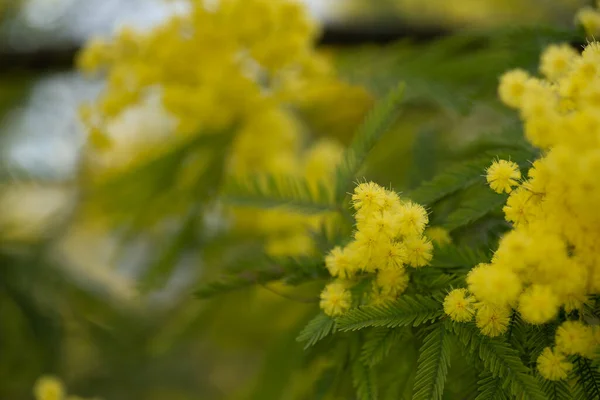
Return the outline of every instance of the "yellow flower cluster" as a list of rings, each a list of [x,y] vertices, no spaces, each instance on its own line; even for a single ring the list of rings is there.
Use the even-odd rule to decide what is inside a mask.
[[[592,7],[588,6],[583,8],[578,11],[575,17],[575,21],[581,25],[584,29],[587,35],[591,37],[598,37],[600,34],[600,11]],[[595,6],[600,7],[600,1],[597,1]]]
[[[79,396],[67,395],[65,388],[61,380],[53,376],[43,376],[36,381],[33,391],[36,400],[85,400]]]
[[[318,183],[330,181],[342,153],[342,145],[326,137],[313,142],[307,134],[306,123],[298,117],[308,115],[315,126],[326,127],[359,120],[371,104],[371,96],[362,88],[348,85],[337,78],[329,60],[314,48],[319,30],[300,2],[295,0],[186,0],[187,10],[148,32],[136,32],[125,28],[112,40],[93,39],[79,57],[78,62],[81,71],[106,77],[106,86],[98,101],[84,108],[82,115],[89,134],[89,145],[86,154],[87,182],[108,179],[202,135],[215,135],[235,126],[235,133],[226,158],[226,178],[265,173],[306,178],[316,192]],[[313,246],[306,229],[320,224],[324,217],[318,216],[310,219],[282,210],[263,211],[239,208],[227,211],[234,221],[235,228],[241,230],[248,228],[268,236],[267,251],[273,255],[307,253]],[[206,161],[214,155],[192,150],[176,177],[178,193],[173,195],[180,203],[197,192],[193,184],[206,168]]]
[[[524,321],[533,324],[544,324],[556,318],[562,306],[567,313],[582,309],[589,296],[600,293],[600,183],[596,175],[600,164],[600,45],[594,42],[587,45],[581,55],[566,44],[549,46],[542,55],[540,69],[544,78],[532,77],[520,70],[508,72],[500,79],[499,94],[504,103],[519,110],[525,126],[525,135],[532,144],[544,150],[544,156],[534,163],[523,180],[516,164],[502,160],[494,162],[487,172],[487,178],[492,190],[511,193],[504,208],[506,220],[513,223],[514,229],[502,237],[490,264],[478,265],[467,276],[468,290],[478,303],[477,322],[483,333],[491,336],[503,333],[507,329],[508,317],[513,310],[518,311]],[[557,332],[556,349],[545,351],[538,361],[540,372],[549,379],[564,378],[569,368],[562,355],[577,354],[589,357],[600,343],[590,327],[578,322],[564,322]],[[446,312],[456,321],[467,320],[470,312],[467,294],[456,292],[447,298]],[[495,322],[497,326],[491,329],[484,322],[489,316],[481,316],[482,306],[496,310]]]
[[[356,214],[356,230],[352,241],[343,247],[336,247],[326,257],[325,264],[332,277],[337,279],[326,287],[321,296],[321,307],[326,314],[333,316],[341,314],[350,308],[352,302],[349,289],[353,282],[362,274],[375,274],[371,296],[371,302],[377,303],[394,299],[406,290],[409,279],[405,266],[417,268],[427,265],[432,258],[433,244],[424,234],[429,216],[423,207],[410,201],[402,201],[397,194],[372,182],[358,184],[351,198]]]
[[[367,106],[369,96],[362,90],[339,81],[326,58],[314,50],[314,43],[319,30],[301,4],[293,0],[222,0],[217,3],[206,0],[188,0],[189,10],[172,18],[164,24],[147,33],[140,33],[124,28],[113,41],[92,40],[78,58],[80,69],[91,74],[106,75],[106,88],[96,104],[85,108],[83,116],[90,133],[92,160],[100,159],[109,163],[98,167],[118,169],[168,150],[169,146],[190,136],[219,132],[233,125],[239,126],[229,163],[230,171],[244,173],[268,170],[287,170],[291,168],[301,144],[301,129],[291,107],[304,107],[307,97],[313,99],[321,87],[327,88],[340,101],[348,97]],[[131,111],[139,108],[151,108],[144,119],[161,115],[163,123],[154,122],[152,126],[161,125],[160,135],[148,135],[145,130],[133,132]],[[123,155],[116,162],[111,155],[115,153]]]
[[[600,327],[596,326],[592,327],[586,325],[579,321],[566,321],[559,326],[556,332],[554,349],[546,348],[537,360],[538,369],[543,377],[549,380],[559,380],[566,379],[569,373],[573,367],[571,363],[566,360],[566,356],[577,355],[584,357],[591,358],[596,354],[600,340]]]

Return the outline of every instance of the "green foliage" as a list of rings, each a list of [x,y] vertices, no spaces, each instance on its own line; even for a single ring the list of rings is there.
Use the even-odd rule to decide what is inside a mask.
[[[573,400],[573,395],[569,383],[563,380],[557,381],[551,381],[540,378],[542,388],[547,396],[549,400]]]
[[[352,378],[357,397],[358,400],[378,400],[378,390],[375,372],[374,368],[367,366],[360,358],[356,358],[352,366]]]
[[[482,374],[481,378],[478,382],[478,389],[479,393],[475,400],[509,400],[510,398],[505,392],[502,383],[503,383],[501,379],[495,377],[491,374],[486,372]]]
[[[322,183],[316,184],[316,191],[312,189],[308,182],[301,178],[282,175],[271,175],[264,174],[235,179],[229,179],[221,196],[222,200],[233,205],[265,208],[282,207],[308,214],[317,214],[329,211],[338,211],[339,207],[332,201],[331,190]]]
[[[393,345],[397,343],[407,333],[403,329],[395,328],[385,328],[379,327],[372,330],[367,334],[361,352],[361,361],[367,366],[372,367],[382,362],[388,355]]]
[[[450,333],[443,322],[441,322],[434,326],[430,333],[426,336],[420,350],[414,387],[414,393],[413,400],[437,400],[442,399],[446,378],[450,364]]]
[[[545,399],[545,395],[541,389],[539,384],[528,367],[524,365],[519,356],[519,353],[501,338],[489,338],[481,335],[478,329],[472,324],[448,323],[463,346],[465,351],[471,354],[476,354],[482,363],[485,370],[491,374],[494,378],[502,381],[502,387],[507,389],[514,396],[520,396],[523,400]]]
[[[343,331],[353,331],[369,327],[381,327],[394,328],[402,326],[417,326],[426,322],[434,320],[440,317],[443,313],[441,302],[433,298],[420,295],[404,295],[394,302],[379,305],[363,306],[351,310],[337,319],[338,328]]]
[[[364,121],[355,134],[353,140],[345,153],[343,161],[338,168],[337,173],[337,181],[336,198],[339,202],[353,189],[353,185],[358,173],[363,166],[368,155],[375,145],[381,138],[393,125],[397,119],[400,112],[400,106],[404,97],[405,84],[396,84],[394,88],[381,100],[377,103],[367,116]]]
[[[253,260],[242,262],[236,266],[234,273],[225,275],[215,281],[203,284],[196,290],[195,294],[200,298],[206,298],[226,292],[255,285],[261,285],[269,282],[281,280],[286,283],[294,285],[310,280],[312,280],[327,276],[327,272],[324,267],[323,259],[311,257],[287,257],[275,258],[266,256],[257,260]]]
[[[483,218],[491,214],[500,214],[503,206],[506,202],[508,196],[505,194],[498,194],[483,186],[477,193],[471,193],[471,197],[463,203],[455,210],[447,216],[442,226],[451,231],[470,225]]]
[[[334,319],[322,313],[320,313],[309,322],[297,337],[297,342],[306,342],[305,349],[306,349],[314,345],[319,341],[331,334],[335,333],[336,329],[336,323]]]
[[[579,400],[600,398],[600,371],[597,367],[593,366],[591,360],[579,356],[575,358],[574,366],[574,370],[577,381],[573,398]]]
[[[449,271],[453,271],[457,270],[461,271],[468,270],[480,263],[484,263],[489,262],[490,256],[478,249],[472,247],[449,245],[436,248],[436,249],[430,266],[436,268]]]

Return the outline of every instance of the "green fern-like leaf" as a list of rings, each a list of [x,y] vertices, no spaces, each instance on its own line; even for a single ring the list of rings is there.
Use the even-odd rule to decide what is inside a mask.
[[[450,363],[450,334],[447,330],[444,323],[439,323],[425,338],[421,347],[418,362],[414,386],[414,393],[413,400],[438,400],[442,398],[445,383]]]
[[[548,400],[573,400],[573,395],[571,391],[571,388],[567,382],[563,380],[561,381],[552,381],[546,380],[540,377],[541,385],[543,389],[547,396]]]
[[[304,282],[321,278],[328,277],[328,273],[324,266],[324,261],[319,257],[279,257],[277,258],[265,257],[258,260],[249,260],[245,262],[241,262],[230,274],[224,275],[217,280],[203,285],[195,292],[196,296],[203,298],[208,298],[223,293],[255,285],[259,285],[278,280],[291,285],[296,285]]]
[[[483,175],[486,167],[491,164],[491,158],[487,157],[484,157],[462,163],[451,167],[431,180],[424,183],[408,195],[411,199],[423,205],[430,205],[440,200],[461,190],[478,183],[484,183],[484,179]]]
[[[332,190],[323,183],[311,185],[304,179],[292,176],[261,174],[228,180],[220,198],[225,202],[239,206],[263,208],[281,207],[308,214],[317,214],[330,211],[338,211],[339,209],[334,202]]]
[[[373,368],[366,365],[362,362],[360,358],[357,358],[352,365],[352,379],[358,400],[378,400],[378,390],[375,372]]]
[[[426,322],[434,320],[440,317],[443,313],[442,306],[439,301],[431,297],[426,297],[419,295],[404,295],[394,302],[382,305],[364,306],[353,309],[337,319],[339,329],[345,331],[352,331],[361,329],[367,327],[384,327],[393,328],[401,326],[416,326]]]
[[[467,352],[477,354],[484,367],[494,378],[502,380],[502,388],[509,388],[512,395],[524,400],[544,400],[546,397],[539,384],[532,374],[532,370],[525,366],[519,356],[519,353],[501,338],[490,338],[482,335],[473,323],[466,324],[452,323],[448,322],[448,324],[455,333]]]
[[[298,336],[296,340],[299,342],[306,342],[305,349],[315,345],[319,341],[331,334],[335,333],[336,328],[336,324],[334,319],[322,313],[320,313],[308,323]]]
[[[577,400],[592,399],[600,399],[600,371],[596,365],[595,367],[590,360],[582,357],[577,357],[574,361],[574,370],[577,381],[575,386],[574,397]]]
[[[480,380],[478,382],[478,389],[479,393],[475,400],[510,400],[509,396],[507,395],[502,386],[502,380],[495,378],[492,374],[488,373],[483,373]]]
[[[352,190],[352,186],[369,153],[382,136],[385,133],[391,128],[396,121],[400,111],[400,105],[404,97],[404,84],[400,84],[395,89],[391,90],[385,98],[378,102],[367,116],[355,135],[353,140],[346,152],[343,161],[338,168],[336,173],[337,179],[336,199],[339,204],[350,190]]]
[[[502,208],[506,202],[508,196],[505,194],[498,194],[488,189],[489,190],[482,190],[472,196],[448,216],[442,226],[450,231],[467,226],[491,214],[497,214],[501,213]]]
[[[470,247],[462,246],[447,245],[435,249],[433,258],[429,266],[451,271],[460,270],[468,270],[480,263],[484,263],[489,262],[490,256],[483,251]]]
[[[394,328],[375,328],[367,335],[362,348],[361,359],[366,366],[373,366],[381,362],[389,353],[393,345],[399,341],[405,333],[402,329]]]

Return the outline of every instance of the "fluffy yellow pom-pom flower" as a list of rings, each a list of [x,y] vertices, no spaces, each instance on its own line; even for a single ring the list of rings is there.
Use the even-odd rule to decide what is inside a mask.
[[[555,350],[554,351],[547,346],[537,360],[537,367],[540,375],[546,379],[554,381],[559,380],[566,379],[573,366],[570,362],[568,362],[564,356]]]
[[[598,36],[600,33],[600,12],[590,7],[585,7],[578,11],[575,17],[575,20],[580,23],[583,27],[587,35],[592,36]]]
[[[521,177],[521,173],[517,164],[511,161],[503,160],[498,160],[493,162],[491,166],[486,171],[486,179],[491,189],[498,193],[502,193],[504,192],[509,193],[512,191],[512,187],[518,185],[518,181]]]
[[[367,209],[371,210],[372,209],[378,210],[382,207],[386,200],[385,189],[373,182],[360,183],[357,187],[356,187],[352,196],[352,202],[355,210]]]
[[[321,299],[320,304],[321,309],[329,316],[337,316],[342,314],[350,308],[351,304],[351,294],[346,285],[342,282],[334,281],[326,286],[320,296]]]
[[[478,300],[491,304],[500,306],[504,306],[515,303],[522,290],[522,285],[520,279],[512,270],[495,265],[486,265],[485,264],[477,267],[470,272],[467,277],[467,282],[470,290]]]
[[[348,278],[354,275],[357,269],[353,261],[354,261],[350,253],[350,250],[339,247],[335,247],[325,258],[325,263],[326,267],[332,276],[337,277],[344,278]]]
[[[523,70],[517,69],[505,73],[500,79],[500,83],[498,91],[500,98],[505,104],[514,108],[518,108],[521,104],[522,97],[525,92],[525,87],[529,77],[528,73]]]
[[[424,234],[434,243],[439,246],[444,246],[452,243],[452,239],[447,229],[440,227],[431,227],[426,229]]]
[[[404,292],[408,285],[409,277],[404,268],[388,268],[379,271],[377,274],[376,285],[380,288],[381,294],[385,295],[396,296]]]
[[[405,259],[408,265],[416,268],[428,265],[432,258],[433,245],[426,237],[411,237],[404,241],[405,251]]]
[[[407,202],[401,206],[398,216],[399,234],[402,236],[413,236],[422,234],[428,222],[428,214],[424,207],[418,204],[410,202]]]
[[[500,307],[487,304],[479,304],[476,316],[476,325],[484,335],[492,337],[498,336],[507,331],[510,318],[510,309],[506,307]]]
[[[555,81],[564,75],[569,69],[571,64],[577,55],[577,53],[569,44],[563,44],[559,45],[552,45],[547,47],[544,51],[541,57],[540,70],[548,79]]]
[[[65,395],[65,391],[64,387],[62,383],[58,378],[51,376],[43,376],[36,381],[34,388],[34,393],[36,400],[63,400]]]
[[[576,354],[584,356],[588,356],[595,350],[596,346],[592,328],[579,321],[566,321],[557,329],[556,336],[556,346],[558,350],[565,354],[570,355]]]
[[[475,312],[475,297],[469,296],[466,289],[454,289],[445,297],[443,305],[444,311],[453,321],[460,322],[467,322],[472,320]]]
[[[557,315],[560,303],[558,298],[548,286],[542,285],[534,284],[521,295],[519,301],[519,310],[520,314],[525,321],[532,324],[542,324],[550,321]]]

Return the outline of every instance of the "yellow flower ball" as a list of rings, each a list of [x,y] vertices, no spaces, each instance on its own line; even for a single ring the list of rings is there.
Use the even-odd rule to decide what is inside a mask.
[[[540,62],[540,72],[545,75],[549,79],[555,81],[567,73],[573,61],[578,55],[576,51],[568,44],[562,44],[558,45],[551,45],[546,48],[542,54]]]
[[[471,271],[467,277],[467,282],[469,286],[469,290],[479,301],[500,306],[505,306],[515,304],[517,299],[521,293],[522,288],[522,284],[517,274],[508,268],[502,268],[496,265],[480,265]]]
[[[524,321],[533,324],[544,324],[555,318],[558,312],[560,303],[557,295],[552,291],[550,287],[543,285],[534,284],[525,291],[519,298],[519,312]]]
[[[500,83],[498,91],[500,99],[507,105],[516,108],[520,107],[523,94],[525,93],[525,87],[530,75],[524,70],[517,69],[506,73],[500,78]]]
[[[493,162],[491,166],[486,171],[486,179],[491,189],[498,193],[504,193],[502,192],[510,193],[513,187],[518,185],[518,180],[522,177],[518,166],[515,162],[504,160],[498,160]]]
[[[592,327],[584,325],[581,321],[566,321],[556,330],[556,348],[561,352],[567,355],[577,354],[586,357],[588,357],[593,354],[597,346],[594,337]]]
[[[556,381],[566,379],[573,366],[561,353],[548,347],[547,346],[537,360],[537,368],[541,376],[548,380]]]
[[[454,289],[445,297],[443,305],[444,311],[453,321],[460,322],[467,322],[472,320],[475,313],[475,299],[473,296],[469,296],[466,289]]]
[[[476,316],[476,325],[484,335],[491,337],[499,336],[507,331],[510,320],[510,309],[507,307],[501,307],[484,303],[480,303],[478,306],[478,310]]]
[[[405,255],[406,263],[415,268],[427,266],[433,257],[433,245],[426,237],[411,237],[404,240]]]
[[[333,317],[338,316],[346,312],[351,306],[351,294],[345,283],[339,281],[335,281],[328,284],[320,295],[320,307],[326,314]]]
[[[58,378],[51,376],[43,376],[36,381],[34,388],[34,394],[37,400],[63,400],[66,393],[62,382]]]

